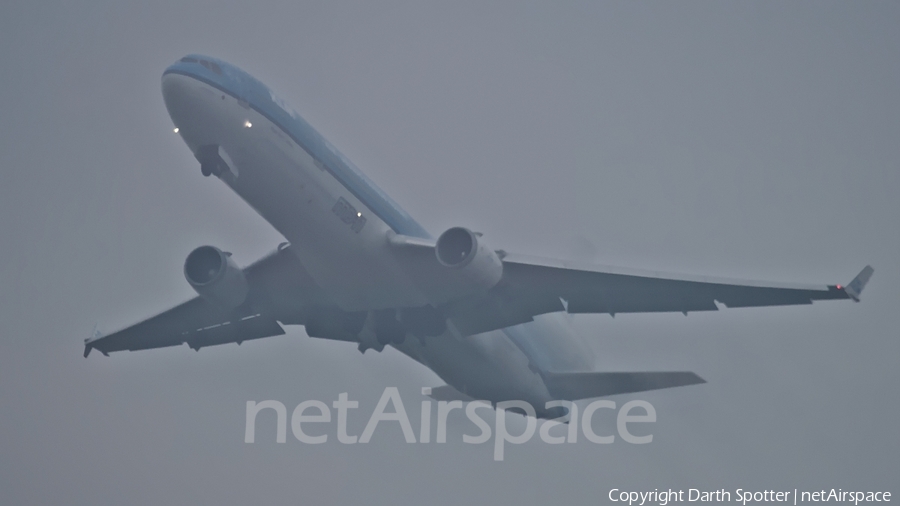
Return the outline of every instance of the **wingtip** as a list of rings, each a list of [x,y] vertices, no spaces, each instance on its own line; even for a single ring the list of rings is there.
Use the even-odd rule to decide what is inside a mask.
[[[83,355],[86,359],[93,348],[93,342],[99,339],[102,335],[99,329],[99,323],[95,323],[94,329],[90,337],[84,339],[84,343],[85,347]],[[104,355],[107,354],[103,351]]]

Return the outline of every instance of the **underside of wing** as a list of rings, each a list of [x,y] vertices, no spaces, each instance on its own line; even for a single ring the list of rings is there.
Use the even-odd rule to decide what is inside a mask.
[[[505,255],[503,259],[503,276],[498,284],[482,295],[455,301],[446,305],[443,309],[461,332],[468,335],[528,322],[536,315],[557,311],[573,313],[602,313],[683,312],[718,310],[717,303],[730,308],[808,304],[818,300],[856,299],[872,273],[872,268],[867,266],[847,287],[840,285],[795,285],[672,275],[610,267],[572,264],[517,255]]]
[[[309,314],[321,308],[334,307],[332,303],[310,276],[287,246],[283,245],[276,251],[244,269],[249,289],[245,302],[236,308],[227,310],[201,297],[194,298],[137,324],[107,335],[96,336],[85,341],[85,358],[93,348],[105,354],[115,351],[150,349],[188,344],[193,349],[220,344],[241,342],[285,333],[279,322],[286,324],[304,324]]]
[[[90,339],[85,342],[85,357],[95,348],[105,355],[110,352],[127,350],[132,351],[181,345],[186,343],[193,349],[220,344],[236,342],[284,334],[282,327],[271,316],[258,313],[245,314],[241,312],[229,313],[221,311],[210,303],[199,296],[162,313],[127,328],[111,334]]]

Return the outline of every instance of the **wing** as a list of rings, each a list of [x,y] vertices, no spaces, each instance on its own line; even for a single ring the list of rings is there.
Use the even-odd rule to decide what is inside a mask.
[[[809,304],[816,300],[843,299],[856,300],[874,270],[869,265],[848,285],[815,285],[807,286],[671,275],[610,267],[583,265],[511,254],[503,256],[504,273],[500,282],[483,296],[458,301],[441,308],[463,334],[469,335],[531,321],[533,316],[549,312],[592,313],[683,312],[717,310],[716,301],[728,307],[746,307]]]
[[[334,308],[333,304],[311,277],[285,243],[272,253],[244,269],[250,289],[247,302],[233,312],[224,311],[200,297],[196,297],[146,320],[108,335],[95,337],[85,341],[85,358],[94,348],[106,355],[112,351],[149,349],[187,344],[194,349],[214,345],[268,337],[285,333],[279,322],[287,324],[304,324],[309,314],[324,308]]]

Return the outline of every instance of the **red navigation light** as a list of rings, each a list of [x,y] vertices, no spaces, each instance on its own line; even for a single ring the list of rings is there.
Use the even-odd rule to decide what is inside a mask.
[[[842,285],[838,284],[837,286],[836,284],[836,288],[839,290],[843,289],[842,288]]]

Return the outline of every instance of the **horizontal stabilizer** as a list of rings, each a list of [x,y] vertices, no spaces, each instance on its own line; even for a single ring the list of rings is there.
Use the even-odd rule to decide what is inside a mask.
[[[875,270],[869,265],[867,265],[844,289],[845,291],[854,301],[859,302],[859,296]]]
[[[544,373],[544,382],[553,398],[563,400],[573,400],[660,389],[706,383],[705,381],[693,372],[576,372],[572,373]]]

